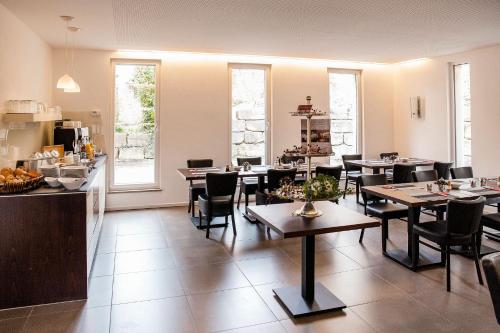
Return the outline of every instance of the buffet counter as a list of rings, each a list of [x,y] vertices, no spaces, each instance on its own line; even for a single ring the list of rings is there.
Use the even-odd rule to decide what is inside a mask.
[[[85,183],[80,189],[73,191],[57,188],[42,187],[26,193],[0,195],[0,309],[7,308],[75,300],[86,299],[88,282],[104,216],[106,173],[105,167],[106,157],[102,156],[98,158]]]

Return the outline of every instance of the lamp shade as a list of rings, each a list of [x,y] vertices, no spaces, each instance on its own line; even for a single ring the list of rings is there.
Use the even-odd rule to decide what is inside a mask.
[[[58,82],[56,87],[60,89],[74,89],[76,85],[76,83],[72,77],[67,74],[64,74],[63,76],[59,78]]]
[[[78,93],[80,92],[80,88],[79,84],[75,81],[74,82],[75,86],[72,88],[65,88],[64,91],[66,93]]]

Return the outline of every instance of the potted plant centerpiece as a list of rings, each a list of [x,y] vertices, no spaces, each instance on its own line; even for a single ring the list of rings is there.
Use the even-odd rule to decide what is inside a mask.
[[[283,182],[280,187],[271,193],[273,197],[283,200],[297,200],[304,201],[304,205],[292,214],[312,218],[322,215],[322,212],[314,207],[314,201],[322,201],[329,200],[333,201],[338,199],[343,195],[343,191],[340,190],[338,181],[333,177],[321,174],[316,177],[308,180],[302,185],[295,185],[290,182]]]

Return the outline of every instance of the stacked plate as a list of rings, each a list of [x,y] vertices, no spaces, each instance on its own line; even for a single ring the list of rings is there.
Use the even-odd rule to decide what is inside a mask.
[[[44,165],[40,167],[40,171],[45,177],[49,177],[58,178],[60,175],[60,171],[58,166],[54,165]]]

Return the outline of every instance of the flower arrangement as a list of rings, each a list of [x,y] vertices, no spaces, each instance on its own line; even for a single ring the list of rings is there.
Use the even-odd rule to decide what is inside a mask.
[[[270,201],[273,201],[272,198],[277,198],[280,200],[296,200],[305,201],[304,206],[294,214],[310,217],[315,217],[321,215],[321,212],[315,209],[312,203],[313,201],[326,200],[336,200],[342,196],[343,192],[339,187],[339,182],[333,177],[327,175],[319,174],[318,176],[307,181],[302,185],[296,185],[289,179],[283,179],[278,189],[270,193]]]

